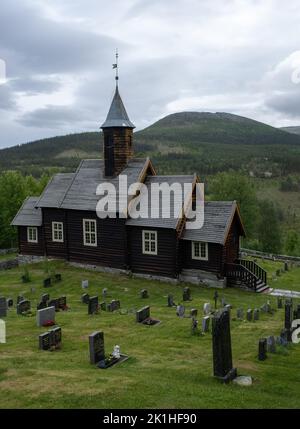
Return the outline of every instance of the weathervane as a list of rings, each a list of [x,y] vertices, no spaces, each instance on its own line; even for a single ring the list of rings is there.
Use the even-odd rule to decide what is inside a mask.
[[[116,69],[116,74],[115,78],[116,82],[116,86],[118,86],[118,78],[119,80],[118,71],[118,51],[116,48],[116,62],[112,65],[113,69]]]

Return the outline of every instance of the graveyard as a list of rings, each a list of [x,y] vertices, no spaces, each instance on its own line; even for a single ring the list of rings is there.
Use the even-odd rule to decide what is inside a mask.
[[[45,266],[44,262],[28,265],[29,282],[23,283],[21,279],[25,268],[20,267],[0,272],[0,296],[13,299],[13,306],[8,308],[6,318],[6,344],[0,344],[0,408],[300,408],[300,381],[298,376],[300,368],[300,344],[276,345],[276,353],[267,353],[266,360],[258,360],[259,339],[271,336],[278,336],[284,327],[285,310],[277,308],[277,297],[269,295],[249,292],[236,288],[216,289],[184,284],[173,284],[99,272],[72,267],[65,262],[51,261]],[[207,332],[200,334],[205,305],[205,312],[215,308],[214,295],[218,291],[217,308],[221,308],[223,303],[231,306],[230,319],[233,366],[239,375],[252,376],[253,385],[245,387],[233,383],[223,384],[213,376],[213,360],[211,323]],[[97,331],[103,332],[105,339],[105,353],[110,355],[116,345],[120,345],[120,352],[129,358],[104,370],[90,362],[89,346],[90,336]],[[295,266],[277,276],[271,275],[283,266],[282,262],[258,261],[268,272],[270,287],[274,288],[300,291],[300,267]],[[42,294],[48,294],[52,307],[60,306],[55,313],[44,318],[55,318],[55,325],[49,327],[36,319],[37,305],[43,310],[41,299]],[[50,333],[54,337],[57,326],[62,329],[56,333],[58,337],[52,352],[41,349],[38,336]],[[42,287],[49,273],[61,273],[61,280],[52,283],[50,287]],[[253,320],[255,309],[261,309],[269,301],[272,312],[261,311],[257,320]],[[17,296],[22,297],[26,315],[17,314]],[[184,287],[190,287],[190,296],[183,301]],[[191,311],[193,316],[199,321],[193,333]],[[137,323],[150,318],[160,323]],[[182,315],[177,307],[179,303],[186,308]],[[239,318],[235,317],[238,309],[243,309],[243,315]],[[248,320],[248,309],[252,309],[252,319]],[[300,299],[294,299],[294,306],[300,305]],[[83,280],[88,280],[88,285],[82,289]],[[93,304],[96,300],[99,305],[97,312]],[[171,293],[175,304],[168,302]]]

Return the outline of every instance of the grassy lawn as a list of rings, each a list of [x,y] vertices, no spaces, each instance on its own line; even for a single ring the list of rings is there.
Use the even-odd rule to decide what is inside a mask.
[[[57,313],[56,320],[63,332],[63,343],[61,351],[49,352],[38,350],[38,334],[44,332],[47,328],[36,328],[35,317],[17,316],[15,306],[6,317],[7,344],[0,344],[0,408],[217,408],[300,408],[300,401],[300,345],[290,345],[273,355],[269,354],[265,363],[257,360],[258,339],[268,335],[278,335],[283,327],[284,310],[277,310],[274,315],[262,314],[258,322],[241,322],[233,320],[231,326],[234,364],[241,375],[251,375],[255,381],[251,387],[241,387],[234,385],[222,385],[212,377],[212,355],[211,334],[200,336],[191,336],[191,320],[187,318],[181,319],[176,316],[175,310],[166,306],[168,293],[173,293],[175,302],[180,302],[182,295],[182,286],[99,273],[70,267],[62,262],[50,262],[62,275],[63,281],[48,289],[42,289],[42,280],[45,276],[42,263],[30,266],[31,283],[25,284],[20,283],[21,268],[0,272],[0,295],[16,299],[18,294],[24,294],[32,303],[33,311],[42,293],[49,292],[51,297],[66,295],[70,311]],[[120,299],[122,309],[136,309],[150,303],[152,316],[161,320],[161,325],[150,327],[136,325],[134,313],[125,314],[102,312],[98,315],[87,316],[87,306],[80,302],[82,279],[90,280],[89,295],[98,294],[100,300],[102,288],[107,287],[111,298]],[[115,344],[120,344],[122,352],[130,356],[129,360],[106,370],[97,369],[89,363],[88,335],[97,330],[104,330],[106,354],[110,353]],[[231,315],[235,316],[237,307],[252,308],[261,306],[269,297],[236,289],[227,289],[218,293],[234,306]],[[201,326],[203,304],[209,301],[213,303],[214,290],[190,285],[193,301],[186,305],[187,310],[193,307],[198,308],[198,319]],[[300,288],[300,268],[296,268],[277,279],[276,287]],[[141,288],[148,288],[150,298],[142,300],[138,295]],[[271,263],[265,262],[269,271],[277,271]],[[273,307],[276,308],[276,298],[270,297]]]
[[[10,259],[14,259],[17,255],[16,253],[7,253],[9,254],[0,255],[0,262],[5,261]]]

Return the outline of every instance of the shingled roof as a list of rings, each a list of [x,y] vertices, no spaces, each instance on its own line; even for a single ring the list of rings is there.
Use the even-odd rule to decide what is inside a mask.
[[[181,216],[182,205],[180,205],[180,209],[178,211],[178,206],[175,201],[172,194],[170,200],[170,217],[164,218],[160,209],[158,218],[151,218],[151,209],[155,208],[157,209],[162,207],[162,201],[163,195],[160,191],[159,197],[159,201],[156,202],[157,206],[156,207],[152,207],[153,202],[150,196],[150,189],[152,184],[156,184],[161,185],[162,183],[166,183],[170,185],[177,183],[181,184],[182,190],[182,194],[179,202],[187,201],[188,195],[184,195],[184,184],[187,183],[193,184],[196,180],[196,175],[185,175],[161,176],[155,175],[157,176],[148,176],[145,182],[146,187],[147,185],[148,191],[149,199],[141,201],[141,205],[144,204],[148,204],[148,217],[146,218],[140,217],[136,219],[131,218],[127,220],[126,225],[131,226],[139,226],[150,227],[165,228],[176,229]]]
[[[204,242],[224,244],[235,213],[239,215],[236,202],[234,201],[209,201],[204,203],[204,223],[202,228],[198,229],[185,229],[182,238],[183,240],[198,241],[204,241]],[[242,224],[240,225],[244,234],[244,232]]]
[[[116,90],[105,122],[102,124],[101,128],[121,127],[121,128],[125,127],[130,128],[135,128],[134,124],[130,120],[126,111],[125,107],[121,98],[117,86]]]
[[[35,208],[36,204],[38,200],[38,197],[27,197],[23,203],[21,207],[11,223],[11,225],[16,226],[37,226],[37,227],[42,225],[42,214],[40,208]]]
[[[104,172],[104,161],[99,159],[88,159],[81,162],[76,172],[71,174],[58,174],[53,177],[36,203],[36,207],[46,207],[81,210],[95,211],[99,198],[96,194],[96,189],[100,183],[109,182],[115,185],[118,191],[118,177],[112,178],[105,177]],[[141,158],[132,158],[129,162],[125,169],[122,171],[122,175],[127,175],[128,186],[135,182],[139,182],[143,174],[147,169],[150,162],[149,158],[139,159]]]

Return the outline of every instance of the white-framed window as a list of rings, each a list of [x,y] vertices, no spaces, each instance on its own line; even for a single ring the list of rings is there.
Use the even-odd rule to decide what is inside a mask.
[[[203,260],[208,260],[208,244],[207,242],[193,241],[192,244],[192,259]]]
[[[63,242],[64,240],[63,223],[61,222],[52,222],[52,241],[57,242]]]
[[[38,243],[38,234],[37,227],[27,227],[27,241],[31,243]]]
[[[90,219],[83,219],[83,241],[85,246],[97,246],[97,229],[96,220]]]
[[[148,230],[144,230],[142,231],[143,237],[143,254],[146,254],[157,255],[157,231]]]

